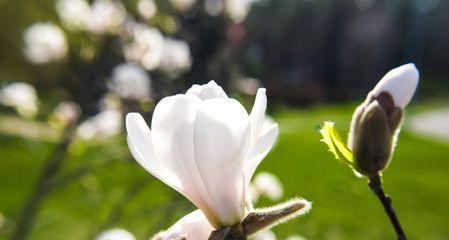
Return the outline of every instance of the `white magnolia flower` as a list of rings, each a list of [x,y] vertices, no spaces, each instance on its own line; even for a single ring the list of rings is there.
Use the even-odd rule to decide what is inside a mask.
[[[146,20],[151,19],[155,15],[157,11],[157,7],[153,0],[139,0],[137,4],[137,10],[140,16]]]
[[[6,106],[15,108],[17,112],[21,115],[25,117],[29,117],[30,118],[36,116],[38,112],[38,101],[37,94],[35,88],[31,85],[26,83],[16,82],[5,86],[0,91],[0,103]]]
[[[224,8],[227,15],[235,22],[239,23],[244,21],[250,9],[252,1],[248,0],[225,0]]]
[[[110,229],[103,232],[98,235],[95,239],[96,240],[135,240],[136,238],[131,233],[126,230],[117,228],[113,229]]]
[[[410,102],[417,88],[419,80],[419,73],[414,64],[410,63],[411,64],[406,64],[396,68],[388,72],[379,82],[376,86],[371,93],[376,97],[383,92],[388,92],[392,97],[394,101],[395,106],[403,108]]]
[[[252,111],[249,115],[243,106],[237,101],[228,97],[221,87],[212,81],[205,85],[194,85],[184,94],[180,94],[162,99],[155,108],[152,121],[152,130],[150,130],[141,115],[137,113],[129,113],[126,118],[126,126],[128,134],[128,144],[133,155],[140,165],[153,175],[185,196],[205,214],[211,224],[216,228],[232,225],[241,221],[246,213],[246,190],[253,174],[258,165],[270,150],[278,135],[278,125],[274,124],[266,128],[262,128],[266,105],[265,89],[259,89]]]
[[[127,60],[140,63],[144,68],[148,70],[152,70],[158,67],[160,62],[163,51],[164,40],[163,36],[159,30],[155,28],[150,28],[144,25],[140,24],[135,24],[132,31],[133,41],[129,43],[124,46],[124,53]]]
[[[252,181],[252,185],[257,194],[257,195],[253,193],[253,198],[255,197],[256,198],[251,200],[256,201],[258,196],[262,195],[266,196],[272,200],[279,200],[282,196],[283,192],[283,188],[281,183],[278,178],[274,175],[266,172],[261,172],[255,177],[253,183]]]
[[[56,10],[59,17],[64,25],[70,29],[75,30],[86,30],[91,20],[92,13],[89,4],[86,0],[58,0],[56,3]]]
[[[109,84],[110,89],[118,94],[120,97],[125,98],[138,100],[147,99],[150,97],[150,77],[144,69],[137,65],[129,63],[124,63],[117,66],[113,69],[111,82]]]
[[[173,7],[180,11],[185,11],[190,9],[196,2],[196,0],[169,0]]]
[[[207,240],[211,233],[214,229],[209,222],[201,210],[196,210],[182,218],[166,231],[160,233],[151,239],[154,240],[175,240],[179,239],[192,240]]]
[[[210,14],[209,15],[214,17],[220,15],[223,11],[224,6],[223,0],[205,0],[204,6],[206,13]]]
[[[66,126],[67,124],[72,122],[76,120],[79,116],[81,112],[79,105],[73,102],[68,101],[64,101],[57,105],[50,119],[50,124],[57,128]]]
[[[163,46],[163,52],[159,67],[162,71],[171,76],[175,77],[183,73],[187,70],[190,69],[192,61],[188,44],[182,40],[177,40],[170,38],[165,38]]]
[[[274,232],[270,230],[265,230],[267,231],[260,232],[254,235],[251,239],[254,240],[276,240],[276,236]]]
[[[111,137],[116,135],[121,132],[122,128],[122,113],[115,109],[108,109],[100,112],[96,115],[85,120],[77,129],[77,135],[82,139],[86,140],[90,140],[95,138],[99,139],[103,139]]]
[[[90,31],[96,34],[115,33],[120,29],[125,20],[126,16],[126,11],[124,7],[120,1],[108,0],[95,0],[91,7],[91,19],[88,27]]]
[[[285,240],[305,240],[307,239],[299,235],[292,235],[286,238],[288,239]]]
[[[61,29],[57,26],[53,24],[49,23],[35,23],[26,29],[23,36],[25,45],[24,53],[28,60],[34,63],[39,64],[46,63],[63,59],[67,55],[68,47],[67,41]]]

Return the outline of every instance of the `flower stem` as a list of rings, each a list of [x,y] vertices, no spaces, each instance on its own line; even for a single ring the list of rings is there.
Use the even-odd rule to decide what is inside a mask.
[[[74,123],[67,126],[63,131],[61,140],[55,147],[52,153],[45,163],[41,171],[40,176],[37,181],[36,185],[28,199],[26,201],[18,217],[16,228],[12,234],[11,240],[22,240],[27,239],[38,212],[40,206],[46,196],[53,190],[53,185],[49,183],[59,171],[63,162],[66,158],[67,150],[73,138],[75,127],[75,123]]]
[[[369,184],[370,189],[372,190],[381,202],[397,234],[397,236],[398,240],[405,240],[407,239],[392,205],[392,201],[390,197],[384,193],[382,186],[380,175],[377,172],[376,174],[370,177]]]

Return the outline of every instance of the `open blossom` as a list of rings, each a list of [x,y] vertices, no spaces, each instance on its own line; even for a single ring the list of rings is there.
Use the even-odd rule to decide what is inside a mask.
[[[17,112],[21,115],[25,117],[34,117],[38,112],[38,101],[37,94],[35,89],[32,85],[25,83],[20,82],[16,82],[5,86],[0,91],[0,103],[6,106],[15,108]]]
[[[147,70],[152,70],[156,69],[159,65],[163,51],[164,37],[158,29],[145,26],[141,24],[135,24],[132,28],[132,41],[124,45],[124,53],[127,60],[139,63]]]
[[[68,44],[63,32],[59,27],[51,23],[36,23],[26,29],[23,36],[25,45],[24,53],[28,60],[34,63],[39,64],[46,63],[63,59],[67,54],[68,48]]]
[[[150,77],[144,69],[137,65],[129,63],[124,63],[117,66],[113,69],[111,80],[108,85],[110,89],[116,93],[123,98],[138,100],[147,99],[150,97]]]
[[[184,94],[180,94],[162,99],[154,109],[151,131],[141,115],[137,113],[129,113],[126,118],[126,127],[128,134],[128,145],[135,159],[150,173],[185,196],[203,212],[211,224],[216,228],[232,225],[241,221],[247,213],[246,204],[246,192],[252,176],[258,165],[271,149],[278,135],[278,127],[276,123],[268,127],[262,128],[266,107],[266,100],[265,89],[259,89],[250,115],[238,101],[228,97],[221,87],[212,81],[205,85],[194,85]]]
[[[98,235],[95,239],[96,240],[135,240],[136,238],[131,233],[126,230],[117,228],[113,229],[110,229],[103,232]]]
[[[165,38],[163,46],[163,52],[160,63],[159,69],[169,75],[171,75],[174,77],[185,72],[187,70],[189,70],[192,62],[189,46],[186,42],[182,40],[178,40],[170,38]]]
[[[120,29],[125,20],[126,16],[126,11],[124,7],[120,1],[110,0],[95,0],[91,7],[91,19],[88,23],[88,30],[96,34],[115,33]]]
[[[72,30],[86,30],[91,20],[91,10],[89,4],[86,0],[58,0],[56,3],[56,9],[58,16],[63,24],[67,27]]]
[[[146,20],[150,19],[151,18],[155,15],[157,11],[157,7],[154,1],[152,0],[139,0],[137,4],[137,10],[140,16]]]
[[[151,240],[172,240],[181,239],[185,238],[185,240],[207,240],[211,233],[214,229],[209,222],[201,210],[197,210],[188,214],[182,218],[171,227],[167,230],[159,233]]]
[[[298,235],[292,235],[286,238],[288,239],[285,240],[305,240],[307,239],[302,236]]]

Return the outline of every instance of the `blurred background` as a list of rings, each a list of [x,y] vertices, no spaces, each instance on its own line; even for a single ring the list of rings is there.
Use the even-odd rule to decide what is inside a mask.
[[[0,106],[0,239],[94,239],[107,229],[124,228],[138,239],[147,239],[171,225],[194,208],[186,199],[145,172],[132,158],[126,144],[122,119],[128,111],[139,111],[150,123],[153,107],[162,97],[184,92],[193,84],[203,84],[213,79],[250,110],[258,87],[267,87],[269,106],[268,114],[280,125],[280,136],[275,148],[259,167],[253,186],[257,199],[254,205],[262,207],[299,195],[313,202],[313,209],[309,214],[273,229],[274,233],[261,239],[353,239],[393,239],[394,233],[380,204],[362,179],[356,179],[347,167],[335,161],[322,144],[316,126],[327,120],[333,120],[341,131],[347,131],[352,112],[387,71],[406,63],[415,63],[421,74],[419,89],[407,111],[407,117],[393,161],[384,178],[386,192],[392,195],[396,210],[410,239],[448,239],[449,191],[447,184],[449,169],[449,97],[449,30],[449,1],[441,0],[98,0],[13,0],[0,0]]]

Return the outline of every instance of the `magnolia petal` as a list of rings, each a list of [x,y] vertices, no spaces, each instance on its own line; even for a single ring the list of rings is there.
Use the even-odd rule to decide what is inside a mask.
[[[209,222],[201,210],[197,210],[188,214],[182,218],[178,221],[164,233],[162,239],[181,239],[182,236],[187,240],[207,240],[209,236],[214,229]]]
[[[193,136],[194,123],[201,101],[198,97],[190,95],[176,95],[171,97],[166,97],[159,102],[154,111],[152,122],[154,148],[157,157],[164,161],[165,166],[173,171],[179,178],[181,182],[181,193],[200,209],[213,221],[219,221],[214,212],[206,203],[211,201],[202,180],[195,160]]]
[[[127,137],[128,145],[130,149],[133,156],[139,164],[151,174],[176,190],[181,192],[182,185],[180,180],[177,175],[165,167],[165,165],[156,157],[153,145],[152,135],[151,132],[142,116],[138,113],[128,113],[126,117],[126,127],[128,135]]]
[[[199,85],[195,84],[186,92],[186,95],[194,95],[198,97],[203,101],[210,99],[219,98],[227,98],[227,96],[223,89],[215,83],[216,82],[212,80],[208,83],[203,85]]]
[[[243,106],[237,101],[233,99],[223,98],[217,98],[204,101],[199,110],[195,121],[194,132],[194,139],[195,157],[198,169],[208,192],[213,200],[209,204],[217,213],[220,218],[219,226],[228,226],[236,223],[241,220],[244,214],[245,196],[244,182],[242,168],[244,160],[249,148],[250,142],[250,135],[249,118],[247,113]]]
[[[254,104],[252,110],[250,114],[251,132],[251,142],[254,144],[256,141],[262,127],[264,121],[266,108],[267,103],[266,90],[265,88],[259,88],[257,92]]]
[[[244,164],[245,186],[249,186],[248,185],[257,167],[270,151],[276,140],[278,135],[278,124],[276,123],[265,129],[263,131],[260,135],[255,144],[252,148]]]
[[[403,108],[410,102],[417,88],[419,80],[419,73],[415,65],[411,63],[409,63],[393,69],[388,72],[379,82],[373,90],[372,92],[374,96],[378,96],[381,92],[385,91],[389,93],[393,98],[396,106]]]

